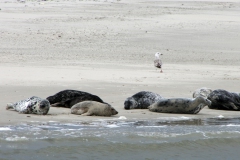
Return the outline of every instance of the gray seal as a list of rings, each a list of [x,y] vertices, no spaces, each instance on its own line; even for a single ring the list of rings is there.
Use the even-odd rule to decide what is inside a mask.
[[[50,104],[48,100],[44,99],[34,96],[27,99],[23,100],[22,100],[18,102],[14,103],[8,103],[6,107],[7,110],[12,109],[18,111],[19,113],[28,114],[33,114],[46,115],[48,112],[50,108]]]
[[[104,103],[102,103],[94,101],[84,101],[76,104],[71,107],[71,113],[74,114],[88,116],[110,116],[118,114],[118,113],[111,105]]]
[[[168,113],[172,113],[191,114],[196,114],[200,112],[200,110],[206,106],[211,104],[211,101],[201,96],[198,97],[193,99],[185,98],[176,98],[166,99],[162,99],[155,103],[150,106],[149,105],[149,110],[153,112]]]
[[[152,92],[146,91],[143,91],[139,92],[130,97],[127,98],[124,103],[124,107],[126,110],[133,109],[146,109],[152,104],[156,102],[161,99],[163,99],[161,98],[163,97],[158,94]]]
[[[227,91],[222,89],[221,89],[214,90],[214,91],[208,95],[208,99],[212,101],[212,104],[208,107],[211,109],[227,110],[231,110],[240,111],[240,93],[236,93]]]
[[[193,98],[195,98],[199,96],[203,96],[205,98],[209,97],[208,96],[212,91],[212,89],[205,87],[201,87],[203,88],[200,88],[194,91],[193,94]]]

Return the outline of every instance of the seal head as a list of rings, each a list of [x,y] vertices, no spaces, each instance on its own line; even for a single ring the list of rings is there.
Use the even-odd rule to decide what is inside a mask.
[[[193,94],[193,98],[195,98],[199,96],[201,96],[207,98],[210,93],[212,92],[212,89],[205,87],[201,87],[203,88],[200,88],[194,91]]]
[[[128,110],[131,109],[135,109],[138,105],[137,101],[132,97],[129,97],[125,100],[124,105],[124,109]]]
[[[37,104],[38,109],[37,110],[38,114],[46,115],[48,112],[50,108],[50,104],[49,101],[44,99],[45,100],[40,101],[39,104]]]
[[[146,91],[141,91],[135,94],[131,97],[126,98],[125,102],[124,103],[124,107],[126,110],[133,109],[147,109],[147,107],[161,99],[162,97],[158,94],[152,92]]]

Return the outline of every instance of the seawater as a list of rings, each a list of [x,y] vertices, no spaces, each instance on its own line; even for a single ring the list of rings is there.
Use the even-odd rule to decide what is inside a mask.
[[[62,123],[50,121],[46,123],[34,122],[19,125],[5,126],[0,126],[0,160],[28,160],[32,159],[37,160],[45,160],[49,159],[54,160],[78,159],[121,160],[129,159],[146,160],[150,160],[154,159],[159,160],[173,160],[214,159],[212,160],[221,159],[239,159],[240,155],[240,118],[223,118],[191,119],[184,117],[178,119],[166,118],[154,120],[138,120],[134,121],[120,120],[104,120],[85,122]]]

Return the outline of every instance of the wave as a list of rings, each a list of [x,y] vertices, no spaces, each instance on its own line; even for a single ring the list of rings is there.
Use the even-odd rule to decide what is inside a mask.
[[[40,139],[58,139],[65,138],[88,137],[101,137],[109,141],[124,142],[131,141],[136,143],[140,140],[144,140],[145,143],[151,143],[156,141],[163,142],[178,142],[182,141],[187,140],[193,141],[201,139],[226,138],[233,138],[240,137],[240,122],[238,118],[236,119],[215,118],[202,120],[203,119],[187,119],[182,116],[182,119],[172,120],[167,121],[165,120],[147,121],[149,120],[133,121],[113,121],[105,120],[86,122],[62,123],[57,122],[53,121],[46,123],[37,123],[25,124],[14,126],[0,127],[0,140],[2,141],[6,140],[7,141],[20,141],[25,138],[15,138],[18,137],[24,137],[28,140],[32,141]]]
[[[149,121],[145,120],[137,121],[114,121],[106,120],[86,122],[62,123],[56,122],[23,124],[14,126],[4,126],[0,127],[0,154],[2,159],[13,159],[24,160],[28,157],[39,157],[39,159],[50,159],[54,160],[75,159],[98,159],[102,160],[109,159],[158,159],[172,159],[176,160],[185,159],[203,159],[207,157],[207,159],[229,159],[229,154],[232,159],[239,159],[239,154],[240,134],[239,119],[229,119],[223,118],[199,120],[200,119],[183,119]]]
[[[17,142],[11,141],[11,143],[1,142],[2,147],[0,153],[2,158],[17,159],[21,160],[27,157],[38,157],[42,159],[87,159],[118,159],[116,160],[125,159],[172,159],[176,160],[181,159],[202,159],[207,157],[207,159],[239,159],[239,148],[240,138],[225,138],[199,139],[196,140],[186,139],[179,141],[173,141],[156,139],[151,142],[145,140],[148,139],[144,137],[136,140],[134,136],[129,138],[128,141],[118,141],[119,137],[115,136],[115,141],[110,141],[102,137],[77,137],[54,139],[56,138],[41,139],[33,141],[21,141]]]

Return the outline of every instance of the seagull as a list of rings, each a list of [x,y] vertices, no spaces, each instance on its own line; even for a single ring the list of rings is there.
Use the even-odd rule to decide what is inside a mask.
[[[159,52],[158,51],[155,55],[154,66],[158,68],[160,68],[160,72],[162,73],[163,72],[162,69],[162,62],[159,56],[164,54],[161,53]]]

